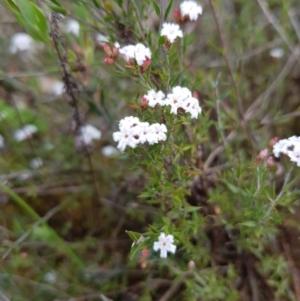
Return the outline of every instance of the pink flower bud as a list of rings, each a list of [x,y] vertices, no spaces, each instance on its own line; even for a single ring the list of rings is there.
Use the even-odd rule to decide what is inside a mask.
[[[104,44],[103,47],[103,48],[105,52],[108,56],[110,58],[114,57],[113,56],[113,53],[109,45],[108,44]]]
[[[268,170],[275,170],[276,168],[276,164],[273,156],[271,156],[267,159],[266,164],[266,166]]]
[[[151,59],[147,58],[146,59],[143,63],[143,64],[140,68],[141,73],[143,73],[147,70],[151,63]]]
[[[110,65],[114,64],[114,60],[110,58],[106,58],[105,57],[104,62],[106,65]]]
[[[192,95],[194,98],[199,99],[199,93],[196,91],[194,91]]]
[[[119,48],[115,46],[113,48],[113,53],[112,51],[113,55],[113,58],[116,59],[118,58],[119,54]]]
[[[195,262],[191,260],[191,261],[188,262],[188,269],[191,270],[195,268]]]
[[[273,147],[279,140],[279,138],[278,137],[274,137],[269,141],[268,146],[269,148],[273,148]]]
[[[176,22],[180,24],[181,22],[181,16],[180,9],[176,8],[174,11],[174,15],[175,21]]]
[[[142,110],[146,110],[148,106],[148,101],[149,103],[148,98],[147,100],[144,96],[141,101],[141,108]]]
[[[268,156],[268,152],[269,152],[267,148],[264,149],[260,152],[256,158],[255,163],[256,165],[260,163]]]

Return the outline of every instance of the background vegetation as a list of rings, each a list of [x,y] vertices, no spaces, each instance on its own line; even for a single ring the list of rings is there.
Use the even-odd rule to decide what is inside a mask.
[[[186,25],[184,38],[173,45],[169,52],[170,72],[159,37],[159,31],[163,21],[174,21],[173,10],[179,6],[179,1],[96,0],[52,1],[7,0],[0,3],[0,133],[4,138],[0,159],[0,257],[0,300],[77,300],[160,300],[300,300],[299,213],[298,201],[299,173],[285,158],[277,159],[271,167],[259,154],[274,136],[284,138],[299,134],[300,72],[300,14],[298,0],[262,0],[252,1],[234,0],[202,1],[203,15],[196,21]],[[149,83],[158,89],[179,85],[186,86],[198,96],[203,112],[200,118],[192,121],[182,116],[173,123],[174,145],[167,144],[163,154],[159,148],[135,149],[112,157],[107,155],[107,146],[116,146],[111,134],[117,130],[118,120],[128,115],[150,118],[160,118],[140,109],[140,103]],[[104,64],[105,53],[102,47],[105,36],[111,44],[118,42],[123,46],[140,42],[150,47],[153,55],[150,69],[141,78],[126,66],[120,57],[114,65]],[[152,249],[152,243],[163,229],[175,235],[177,252],[163,261]],[[102,131],[101,139],[85,146],[80,143],[77,128],[89,123]],[[26,31],[35,41],[29,50],[14,51],[12,36]],[[16,141],[14,132],[28,124],[34,125],[38,131],[23,141]],[[131,250],[132,239],[137,240],[140,234],[151,237],[150,241]],[[77,20],[79,31],[68,29],[69,20]],[[168,122],[172,122],[172,116],[167,115]]]

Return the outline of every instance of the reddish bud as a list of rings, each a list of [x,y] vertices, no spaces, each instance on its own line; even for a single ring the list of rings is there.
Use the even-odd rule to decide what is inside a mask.
[[[113,53],[109,45],[108,44],[104,44],[103,47],[103,48],[105,52],[108,56],[109,58],[113,58]]]
[[[195,268],[195,262],[191,260],[191,261],[188,262],[188,269],[191,270]]]
[[[141,73],[145,72],[147,70],[151,63],[151,59],[147,58],[146,59],[143,63],[143,64],[140,68]]]
[[[197,99],[199,99],[199,93],[196,91],[195,90],[192,94],[193,97]]]
[[[112,51],[113,55],[113,58],[116,59],[118,58],[119,54],[119,48],[115,46],[113,48],[113,53]]]
[[[105,64],[110,65],[114,64],[114,60],[110,58],[105,58],[104,61]]]
[[[147,100],[144,96],[141,101],[141,108],[142,110],[146,110],[148,106],[148,101],[149,103],[148,98]]]
[[[181,22],[181,16],[180,9],[176,8],[174,11],[174,15],[175,21],[176,22],[180,24]]]
[[[273,147],[279,140],[279,138],[278,137],[274,137],[269,141],[268,146],[269,148],[273,148]]]
[[[146,248],[145,247],[142,251],[142,255],[144,256],[148,256],[149,250]]]
[[[269,169],[267,170],[275,170],[276,168],[276,164],[273,156],[271,156],[267,159],[266,163],[266,167]]]
[[[215,207],[214,205],[214,210],[216,215],[220,215],[221,211],[220,207],[216,205]]]
[[[255,163],[256,165],[260,163],[268,156],[268,152],[269,152],[267,148],[265,149],[264,149],[260,152],[256,158]]]

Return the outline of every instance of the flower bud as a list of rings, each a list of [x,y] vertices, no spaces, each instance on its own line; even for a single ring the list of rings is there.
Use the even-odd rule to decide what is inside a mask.
[[[146,59],[143,63],[143,64],[140,68],[141,73],[143,73],[147,70],[151,63],[151,59],[147,58]]]
[[[181,22],[181,15],[180,10],[181,9],[177,8],[174,10],[174,14],[175,22],[177,22],[179,25]]]
[[[141,101],[141,108],[142,110],[146,110],[148,106],[148,102],[149,102],[147,98],[143,97]]]
[[[269,171],[275,171],[276,169],[276,164],[273,156],[272,156],[268,157],[268,158],[266,162],[266,166]]]
[[[104,62],[106,65],[110,65],[114,64],[114,60],[110,58],[106,58],[105,57]]]
[[[263,161],[268,155],[268,151],[269,152],[267,148],[266,148],[261,151],[260,152],[256,158],[255,163],[257,165]]]
[[[188,269],[191,270],[195,268],[195,262],[191,260],[191,261],[188,262]]]
[[[103,47],[103,48],[105,52],[108,56],[110,58],[114,57],[113,56],[113,53],[109,45],[108,44],[104,44]]]
[[[268,146],[269,148],[273,148],[273,147],[279,140],[279,138],[278,137],[274,137],[269,141]]]
[[[113,52],[113,58],[116,59],[117,59],[119,55],[119,51],[120,45],[117,43],[115,43],[113,49],[112,54]]]

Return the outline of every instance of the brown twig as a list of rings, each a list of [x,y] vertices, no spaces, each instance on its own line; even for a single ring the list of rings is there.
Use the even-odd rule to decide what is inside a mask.
[[[75,133],[79,135],[82,146],[87,158],[89,166],[94,182],[95,191],[97,195],[98,200],[100,200],[100,196],[99,189],[97,184],[97,180],[93,166],[90,152],[80,132],[81,123],[80,116],[78,108],[78,102],[74,92],[76,85],[72,79],[70,73],[67,68],[68,64],[68,58],[67,53],[66,46],[60,33],[59,27],[58,18],[56,13],[51,13],[50,20],[50,34],[53,41],[54,46],[55,50],[60,62],[62,73],[62,78],[65,85],[66,92],[69,96],[71,100],[70,104],[74,110],[73,116],[75,123]],[[60,50],[60,46],[62,47],[63,51]]]

